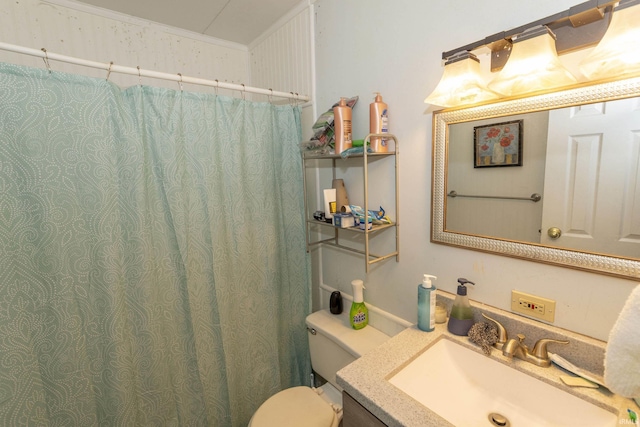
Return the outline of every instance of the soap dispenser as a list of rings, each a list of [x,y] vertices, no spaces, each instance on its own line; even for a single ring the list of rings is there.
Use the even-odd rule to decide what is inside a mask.
[[[357,330],[364,328],[368,323],[368,309],[364,303],[363,294],[364,285],[362,280],[356,279],[351,282],[353,289],[353,300],[350,311],[350,322],[352,327]]]
[[[452,307],[448,324],[448,331],[456,335],[465,336],[467,335],[474,322],[473,317],[473,312],[467,296],[467,284],[475,285],[474,283],[464,278],[459,278],[458,281],[459,285],[457,289],[457,294]]]
[[[429,332],[434,330],[435,326],[435,310],[436,288],[432,284],[432,279],[436,281],[437,277],[432,275],[424,274],[423,277],[423,281],[418,287],[418,329]]]

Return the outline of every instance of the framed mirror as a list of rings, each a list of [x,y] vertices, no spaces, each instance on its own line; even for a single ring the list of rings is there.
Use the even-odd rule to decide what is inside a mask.
[[[440,110],[433,115],[432,242],[633,279],[640,279],[640,77],[594,85],[580,85],[562,91],[459,109]]]

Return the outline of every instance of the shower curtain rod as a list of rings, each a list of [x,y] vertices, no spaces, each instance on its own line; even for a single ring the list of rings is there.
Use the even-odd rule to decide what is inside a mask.
[[[198,78],[160,72],[155,71],[117,65],[112,63],[104,63],[72,57],[50,52],[44,49],[39,50],[11,44],[0,42],[0,49],[2,50],[34,56],[42,58],[45,62],[46,66],[50,71],[49,60],[54,60],[103,70],[107,71],[107,80],[110,73],[119,73],[166,80],[173,81],[180,83],[187,83],[245,92],[290,99],[305,102],[310,101],[309,96],[302,95],[292,92],[284,92],[238,84]]]

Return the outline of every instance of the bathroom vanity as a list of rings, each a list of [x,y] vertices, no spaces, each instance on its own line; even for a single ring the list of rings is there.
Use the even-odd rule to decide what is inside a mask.
[[[531,389],[530,380],[535,379],[542,391],[539,395],[558,393],[568,398],[567,402],[599,412],[607,419],[607,425],[630,425],[627,409],[640,413],[640,409],[632,400],[618,396],[601,386],[597,389],[580,387],[569,387],[560,380],[559,375],[572,375],[553,364],[549,367],[540,367],[522,360],[505,356],[494,347],[490,356],[485,356],[479,347],[469,341],[468,337],[455,336],[449,333],[445,324],[437,324],[435,331],[427,333],[413,327],[407,329],[337,373],[337,382],[343,389],[344,412],[343,427],[378,426],[454,426],[426,404],[421,403],[389,381],[441,341],[447,341],[467,352],[471,351],[478,362],[469,370],[484,371],[496,369],[496,382],[502,374],[497,372],[505,367],[516,370],[514,378],[522,378],[522,387],[516,382],[514,389]],[[510,336],[525,334],[528,345],[542,338],[565,339],[571,341],[569,345],[550,346],[549,351],[558,354],[586,371],[602,376],[605,343],[601,341],[532,320],[484,305],[472,302],[476,321],[483,321],[481,313],[485,313],[505,326]],[[429,386],[425,383],[427,402],[447,393],[443,386]],[[470,404],[465,405],[465,397],[449,399],[460,412],[473,411]],[[442,293],[437,298],[450,306],[453,295]],[[577,406],[555,408],[556,413],[573,411]],[[553,405],[562,405],[563,400],[554,399]],[[537,398],[532,397],[531,406],[538,405]],[[487,368],[479,367],[483,362],[488,362]],[[491,382],[490,374],[484,382]],[[526,407],[530,402],[519,402]],[[448,381],[440,381],[433,384],[442,384]],[[508,389],[505,395],[512,393]],[[442,375],[447,376],[450,370]]]
[[[353,398],[348,393],[344,392],[342,393],[343,405],[343,412],[342,427],[385,427],[386,425]]]

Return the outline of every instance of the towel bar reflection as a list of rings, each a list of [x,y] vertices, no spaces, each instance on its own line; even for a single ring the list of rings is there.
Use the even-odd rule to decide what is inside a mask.
[[[486,198],[501,199],[520,200],[524,200],[536,202],[541,201],[542,197],[539,193],[534,193],[529,197],[520,197],[500,196],[496,196],[474,195],[465,195],[459,194],[453,190],[448,193],[448,197],[457,197],[480,198]]]

